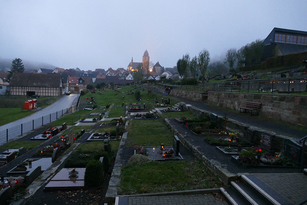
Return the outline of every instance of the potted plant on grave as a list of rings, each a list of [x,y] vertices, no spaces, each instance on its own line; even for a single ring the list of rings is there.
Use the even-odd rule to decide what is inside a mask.
[[[69,173],[69,178],[78,178],[78,173],[75,169],[75,168],[70,172]]]

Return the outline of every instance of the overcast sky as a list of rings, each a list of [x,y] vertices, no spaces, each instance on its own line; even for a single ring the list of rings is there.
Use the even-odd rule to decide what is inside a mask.
[[[0,0],[0,58],[6,58],[10,59],[19,58],[36,62],[42,62],[66,69],[78,67],[82,70],[93,70],[97,68],[127,68],[132,56],[135,62],[141,62],[145,49],[149,52],[150,60],[155,64],[158,60],[163,67],[173,67],[182,56],[188,52],[192,58],[204,49],[208,50],[212,61],[223,57],[228,49],[233,48],[238,49],[247,44],[258,39],[265,39],[274,27],[307,31],[307,19],[306,0],[297,0],[293,1],[283,0],[128,0],[88,0]]]

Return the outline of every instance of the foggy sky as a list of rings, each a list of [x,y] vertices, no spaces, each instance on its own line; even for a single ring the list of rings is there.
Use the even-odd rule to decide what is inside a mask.
[[[188,0],[138,0],[120,1],[92,0],[88,1],[72,0],[0,0],[0,58],[12,59],[17,58],[38,62],[42,62],[66,69],[78,67],[82,70],[93,70],[97,68],[126,68],[132,57],[135,62],[141,62],[145,49],[149,52],[150,60],[155,64],[158,60],[163,67],[173,67],[182,56],[187,53],[192,57],[198,54],[201,50],[206,49],[210,52],[211,60],[222,58],[228,49],[233,48],[238,49],[254,40],[266,38],[274,27],[307,31],[306,21],[307,17],[306,4],[305,0],[288,1],[284,0]]]

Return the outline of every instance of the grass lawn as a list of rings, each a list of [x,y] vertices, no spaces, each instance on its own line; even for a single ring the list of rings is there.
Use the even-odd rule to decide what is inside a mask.
[[[61,126],[65,121],[67,124],[68,125],[74,125],[76,121],[77,122],[80,119],[84,118],[93,111],[85,110],[82,110],[66,115],[51,123],[51,126]]]
[[[30,149],[34,148],[38,146],[43,142],[41,141],[14,141],[7,143],[1,146],[0,145],[0,149],[18,149],[22,147],[24,147],[28,149]]]
[[[0,125],[3,125],[19,119],[30,115],[34,113],[33,111],[28,110],[24,110],[24,111],[20,108],[0,108]]]
[[[131,121],[128,127],[128,136],[126,141],[126,145],[131,147],[135,145],[150,146],[160,146],[162,142],[163,143],[167,146],[173,145],[172,144],[173,134],[163,121],[162,119],[157,119],[151,120],[135,120]]]
[[[170,191],[189,190],[197,189],[218,188],[224,185],[209,171],[206,168],[201,162],[197,161],[192,162],[182,161],[171,161],[169,162],[149,162],[145,164],[140,165],[136,164],[128,165],[123,168],[121,174],[121,181],[119,190],[120,194],[125,195],[130,194],[153,193]]]
[[[97,141],[93,142],[89,142],[85,143],[79,145],[74,152],[90,152],[99,150],[104,149],[104,142],[102,141]],[[111,146],[111,150],[113,151],[117,151],[119,146],[120,141],[109,141],[109,143]]]
[[[121,107],[112,107],[110,113],[108,114],[109,118],[119,117],[121,116],[125,116],[125,106]]]
[[[23,107],[23,103],[24,101],[30,99],[25,97],[7,96],[1,96],[0,99],[1,102],[0,107],[0,126],[11,122],[27,116],[31,115],[36,112],[34,111],[28,110],[24,110]],[[58,97],[42,97],[37,99],[38,107],[45,107],[50,105],[60,98]]]

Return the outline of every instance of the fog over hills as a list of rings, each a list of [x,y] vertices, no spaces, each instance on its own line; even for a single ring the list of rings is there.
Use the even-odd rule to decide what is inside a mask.
[[[27,71],[29,69],[34,70],[38,70],[40,68],[52,69],[52,70],[58,66],[55,66],[50,64],[39,62],[28,61],[23,59],[21,59],[24,65],[24,67]],[[1,58],[0,56],[0,71],[3,70],[5,70],[7,68],[11,68],[12,61],[15,59]]]

